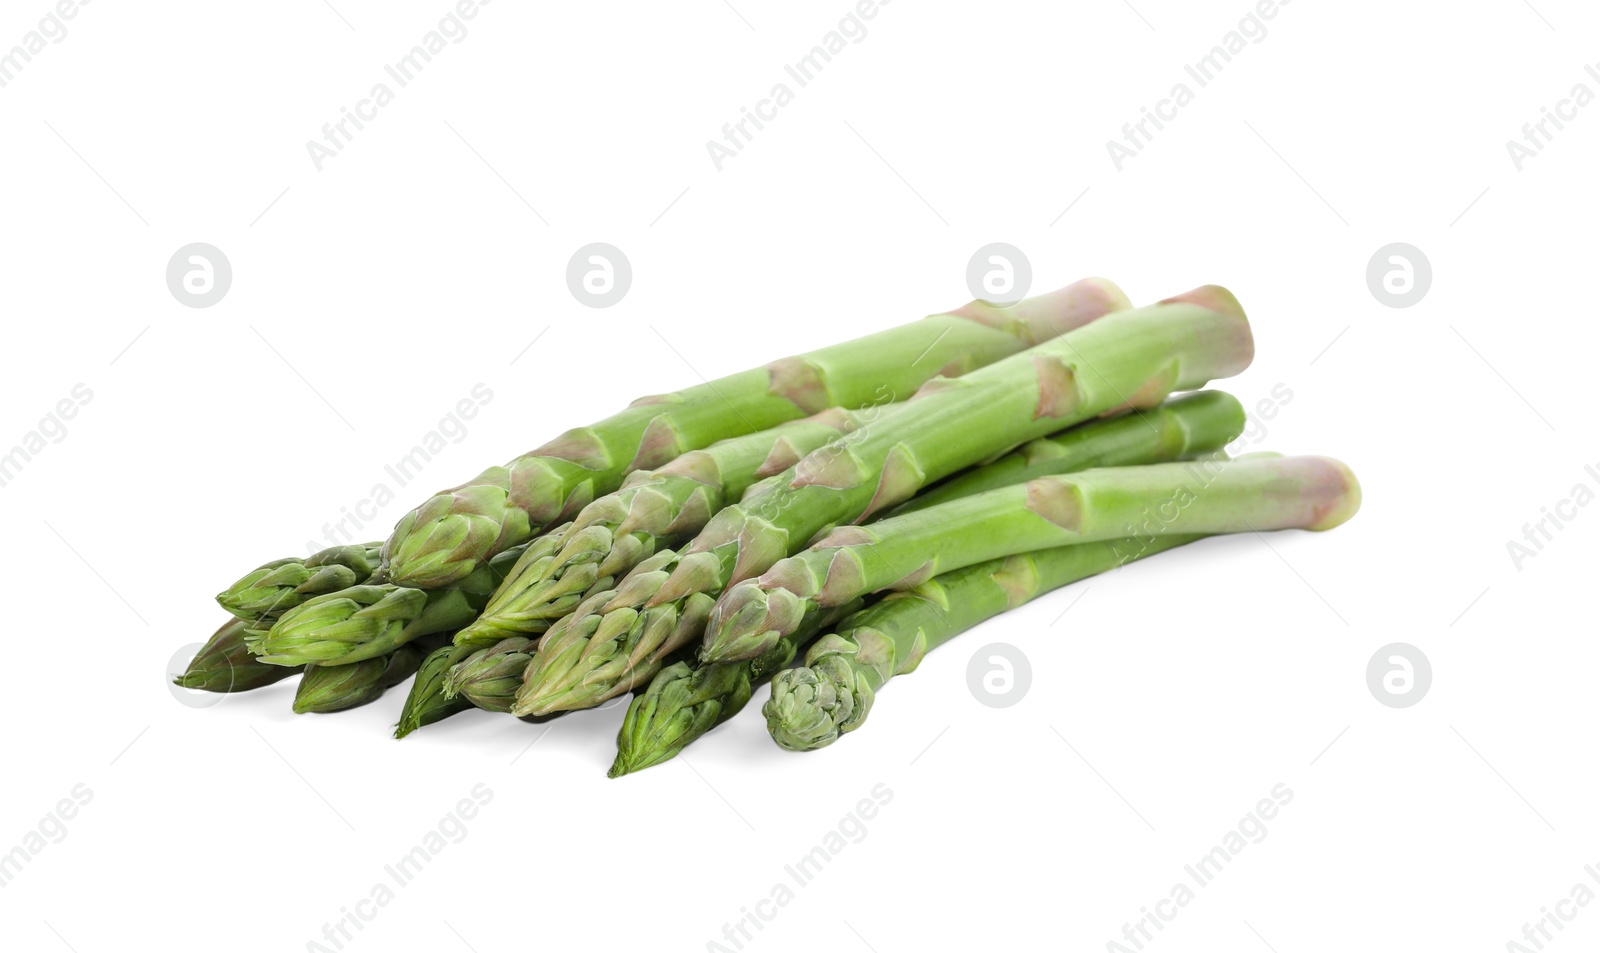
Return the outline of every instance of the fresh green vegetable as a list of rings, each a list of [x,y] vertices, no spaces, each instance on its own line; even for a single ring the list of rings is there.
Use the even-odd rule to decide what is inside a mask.
[[[689,744],[731,718],[745,707],[764,674],[769,677],[789,664],[797,653],[797,641],[783,641],[762,660],[697,664],[683,659],[661,669],[651,680],[647,689],[632,699],[617,738],[618,752],[607,776],[615,778],[671,760]]]
[[[360,586],[312,599],[286,614],[263,636],[249,645],[264,663],[283,665],[344,665],[388,654],[404,644],[422,636],[457,629],[474,619],[489,595],[486,587],[475,595],[463,589],[422,590],[385,584]]]
[[[1135,310],[1112,283],[1092,278],[1010,307],[975,301],[955,311],[648,399],[432,497],[403,517],[385,543],[344,546],[257,566],[216,597],[231,615],[174,682],[215,693],[250,690],[301,672],[293,710],[331,712],[367,703],[414,673],[394,734],[398,738],[471,707],[535,717],[584,708],[635,690],[618,735],[612,778],[664,762],[744,708],[760,683],[774,680],[764,716],[778,744],[801,751],[824,746],[863,723],[883,685],[955,635],[1053,589],[1211,534],[1295,527],[1326,529],[1349,519],[1360,506],[1360,489],[1347,467],[1328,458],[1252,456],[1230,461],[1223,449],[1244,431],[1245,410],[1227,393],[1183,393],[1247,368],[1255,350],[1249,323],[1232,293],[1211,285]],[[787,668],[820,632],[800,669]]]
[[[265,664],[248,651],[246,642],[253,632],[251,624],[241,619],[229,619],[216,631],[191,660],[183,673],[174,677],[174,684],[187,689],[221,693],[248,691],[278,682],[297,673],[299,668]]]
[[[664,581],[679,555],[673,550],[662,550],[636,567],[616,588],[590,593],[572,614],[558,621],[544,634],[524,676],[511,712],[520,716],[586,708],[646,683],[668,660],[672,652],[698,637],[715,599],[698,592],[667,606],[651,607],[645,603]]]
[[[502,581],[486,602],[482,613],[472,622],[455,633],[454,642],[480,649],[492,645],[511,634],[538,634],[546,630],[552,622],[572,612],[587,590],[596,583],[581,570],[541,588],[535,598],[528,598],[522,580],[538,580],[552,571],[568,548],[575,524],[567,523],[545,532],[519,547],[520,555],[509,563],[504,553],[491,558],[492,565],[507,566]]]
[[[475,646],[450,644],[434,650],[423,660],[404,703],[394,735],[399,739],[426,725],[432,724],[472,707],[466,698],[445,696],[444,685],[451,669],[478,650]]]
[[[495,644],[493,640],[471,634],[465,628],[455,633],[454,645],[435,650],[424,659],[405,701],[395,733],[396,738],[402,738],[421,727],[431,724],[473,707],[466,697],[446,692],[446,683],[452,671],[482,648]],[[564,524],[507,553],[494,557],[492,565],[521,565],[527,558],[548,559],[560,551],[570,524]],[[552,606],[559,607],[561,603],[553,601]]]
[[[1055,589],[1199,538],[1195,536],[1163,536],[1144,541],[1125,539],[1058,547],[989,561],[939,575],[911,589],[895,593],[847,618],[834,632],[816,641],[806,655],[805,666],[777,673],[763,711],[772,737],[784,748],[800,751],[824,747],[863,724],[879,689],[892,677],[913,671],[927,653],[972,627]]]
[[[896,515],[917,510],[925,497],[934,493],[944,502],[1042,476],[1114,465],[1134,465],[1216,453],[1242,433],[1246,414],[1236,399],[1222,392],[1206,392],[1174,399],[1153,410],[1086,423],[1049,438],[1039,439],[996,461],[965,472],[893,510]],[[744,708],[753,686],[790,663],[805,638],[779,640],[767,653],[753,660],[695,663],[685,659],[664,667],[651,681],[647,689],[633,699],[618,739],[618,754],[611,771],[612,778],[669,760],[686,746]]]
[[[312,598],[283,614],[264,634],[257,630],[247,641],[248,648],[264,662],[277,665],[344,665],[385,656],[417,638],[459,630],[476,619],[507,572],[530,544],[523,544],[501,553],[449,588],[423,590],[389,583],[361,585]]]
[[[1022,483],[1037,477],[1104,467],[1139,465],[1215,455],[1239,437],[1246,427],[1246,412],[1237,399],[1223,391],[1206,391],[1176,397],[1153,409],[1127,412],[1112,418],[1083,424],[1025,444],[998,460],[964,472],[921,492],[886,515],[897,516],[1000,487]]]
[[[832,626],[856,607],[852,604],[819,619],[799,638],[777,642],[772,651],[756,659],[722,663],[697,663],[685,658],[663,668],[631,702],[617,739],[618,752],[608,775],[614,778],[658,764],[675,757],[683,748],[744,709],[755,687],[789,665],[808,637]]]
[[[683,454],[659,469],[632,473],[620,489],[589,504],[575,518],[558,552],[551,553],[535,543],[516,564],[477,621],[457,634],[457,642],[542,633],[552,621],[571,612],[585,592],[596,586],[609,589],[620,577],[663,546],[681,543],[702,529],[708,519],[759,479],[784,471],[808,453],[886,411],[877,407],[856,411],[833,408],[813,416]]]
[[[429,650],[426,644],[413,642],[402,646],[387,655],[343,665],[324,666],[314,665],[307,667],[297,689],[292,709],[297,713],[330,713],[362,705],[377,699],[389,688],[411,677],[417,670]]]
[[[668,394],[637,400],[626,410],[590,426],[572,430],[502,467],[490,468],[466,484],[438,494],[402,518],[383,548],[385,581],[422,588],[440,588],[465,578],[492,556],[561,521],[572,519],[588,502],[617,489],[627,472],[661,466],[685,452],[839,406],[862,407],[905,398],[934,375],[957,373],[997,361],[1127,305],[1126,297],[1110,281],[1088,279],[1004,309],[976,301],[958,310]]]
[[[446,698],[459,696],[480,709],[499,712],[508,712],[532,652],[533,640],[524,636],[511,636],[487,648],[479,649],[452,668],[444,683],[443,691]]]
[[[259,624],[269,624],[282,614],[314,596],[334,592],[366,582],[379,566],[380,543],[327,548],[308,557],[273,560],[249,572],[216,597],[223,608],[239,618]]]
[[[1355,476],[1341,463],[1324,457],[1254,457],[1222,462],[1176,463],[1094,469],[1073,475],[1049,476],[963,498],[866,526],[842,526],[806,551],[779,561],[763,575],[730,587],[711,611],[700,656],[705,661],[730,661],[762,655],[821,610],[880,590],[909,588],[936,575],[995,558],[1057,546],[1108,540],[1131,535],[1214,534],[1294,528],[1325,530],[1343,523],[1359,508],[1360,492]]]
[[[729,585],[756,576],[830,527],[865,519],[908,498],[925,485],[1038,437],[1124,408],[1153,408],[1174,391],[1192,389],[1243,370],[1254,352],[1249,325],[1235,298],[1223,288],[1207,286],[1149,307],[1115,314],[963,377],[931,381],[909,405],[810,454],[784,474],[768,480],[711,519],[704,530],[680,551],[664,550],[638,566],[612,590],[592,596],[545,634],[512,710],[518,716],[589,707],[652,678],[673,652],[701,634],[713,597]]]

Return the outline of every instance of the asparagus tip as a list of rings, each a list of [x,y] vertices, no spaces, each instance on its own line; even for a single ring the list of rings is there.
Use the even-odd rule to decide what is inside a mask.
[[[836,657],[826,656],[815,665],[781,671],[774,677],[770,696],[763,708],[770,734],[781,747],[795,751],[807,751],[825,747],[838,740],[841,734],[858,727],[870,709],[873,698],[870,688],[855,676],[846,663]]]

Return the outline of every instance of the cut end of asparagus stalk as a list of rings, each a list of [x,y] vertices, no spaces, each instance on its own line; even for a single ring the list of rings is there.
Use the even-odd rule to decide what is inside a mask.
[[[1319,515],[1307,528],[1314,531],[1323,531],[1337,527],[1348,521],[1359,511],[1362,501],[1362,492],[1359,482],[1351,469],[1341,461],[1324,457],[1303,458],[1324,468],[1327,487],[1323,494],[1328,501],[1321,510]]]
[[[1030,339],[1037,343],[1067,332],[1105,314],[1129,309],[1132,303],[1121,288],[1107,278],[1089,277],[1059,289],[1026,299],[1009,306],[998,306],[986,301],[975,301],[951,313],[987,323],[1015,322],[1034,330]]]
[[[1185,302],[1197,305],[1219,313],[1236,317],[1242,321],[1247,320],[1243,307],[1235,295],[1227,289],[1218,285],[1205,285],[1192,290],[1163,300],[1158,303],[1165,304]]]

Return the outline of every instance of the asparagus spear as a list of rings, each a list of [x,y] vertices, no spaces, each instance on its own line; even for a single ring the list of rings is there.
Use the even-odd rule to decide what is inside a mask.
[[[665,550],[639,565],[603,598],[597,593],[545,633],[512,711],[522,716],[589,707],[650,679],[672,653],[700,634],[713,597],[728,585],[755,576],[834,525],[863,520],[906,499],[924,485],[1046,434],[1123,408],[1152,408],[1173,391],[1197,388],[1213,378],[1233,375],[1248,365],[1253,349],[1249,326],[1235,298],[1223,288],[1206,286],[1149,307],[1117,313],[991,366],[957,378],[931,381],[908,406],[812,453],[782,475],[752,489],[740,504],[722,510],[694,540],[678,551]]]
[[[762,655],[822,610],[883,589],[907,589],[939,574],[995,558],[1063,545],[1172,534],[1211,534],[1293,528],[1325,530],[1347,521],[1360,505],[1359,485],[1347,466],[1325,457],[1255,457],[1224,462],[1174,463],[1095,469],[1072,475],[1046,476],[867,525],[840,527],[810,549],[776,563],[765,574],[730,587],[711,611],[700,656],[705,661],[730,661]]]
[[[638,399],[628,409],[591,426],[575,429],[502,467],[492,467],[462,486],[440,492],[401,519],[383,549],[386,581],[423,588],[438,588],[463,579],[493,555],[558,522],[572,519],[585,504],[617,489],[627,472],[658,467],[687,451],[838,406],[857,407],[906,398],[922,383],[940,373],[957,373],[988,364],[1128,305],[1117,286],[1101,279],[1087,279],[1005,309],[977,301],[955,311],[668,394]]]
[[[794,658],[799,642],[785,639],[760,660],[697,664],[684,659],[660,669],[646,689],[632,700],[618,735],[616,756],[607,776],[615,778],[665,762],[715,727],[727,721],[744,708],[761,679],[785,668]]]
[[[492,640],[468,633],[470,626],[455,633],[455,644],[434,651],[423,662],[407,696],[395,733],[396,738],[402,738],[421,727],[436,722],[473,707],[473,703],[467,696],[447,691],[447,683],[456,667],[475,655],[482,649],[497,644]],[[520,567],[530,560],[550,560],[562,549],[570,524],[566,524],[527,543],[526,548],[513,564]],[[494,558],[493,563],[499,565],[508,558],[503,554]],[[566,603],[558,601],[552,604],[558,607]],[[502,588],[511,580],[509,574]]]
[[[1082,425],[1025,444],[1001,459],[959,474],[922,492],[891,510],[887,516],[897,516],[1000,487],[1022,483],[1037,477],[1105,467],[1164,462],[1216,454],[1241,435],[1246,425],[1246,412],[1237,399],[1222,391],[1203,391],[1174,398],[1152,410],[1125,413],[1117,417]]]
[[[478,649],[451,669],[443,684],[443,693],[446,698],[460,697],[479,709],[508,713],[532,651],[533,640],[523,636],[511,636],[487,648]]]
[[[1143,545],[1133,538],[1065,546],[988,561],[940,575],[904,592],[897,592],[850,616],[836,631],[816,641],[806,655],[805,666],[778,672],[763,710],[771,736],[781,747],[801,751],[824,747],[863,724],[878,691],[891,677],[913,671],[926,653],[984,621],[1057,588],[1119,567],[1129,561],[1182,545],[1200,537],[1179,535],[1153,538]]]
[[[395,732],[396,739],[402,738],[423,726],[434,723],[471,707],[466,698],[445,696],[444,683],[451,669],[477,651],[477,647],[448,644],[433,651],[423,660],[404,703]]]
[[[559,545],[562,528],[546,537],[504,551],[450,587],[426,590],[387,583],[360,585],[309,599],[285,613],[266,631],[255,630],[247,639],[248,648],[265,663],[279,665],[344,665],[385,656],[415,639],[460,629],[475,620],[511,566],[531,547]]]
[[[454,630],[470,622],[490,594],[487,581],[471,577],[463,582],[471,589],[421,590],[387,584],[360,586],[314,598],[287,613],[250,647],[265,663],[281,665],[315,664],[329,666],[345,665],[387,654],[410,641],[431,634]]]
[[[482,644],[495,639],[543,632],[551,622],[571,612],[584,593],[597,585],[610,589],[615,580],[665,545],[675,545],[694,535],[727,501],[736,500],[754,481],[783,471],[810,452],[885,411],[877,407],[856,411],[832,408],[814,416],[687,453],[654,471],[634,471],[621,489],[592,502],[576,516],[559,550],[552,553],[533,546],[519,559],[476,622],[457,633],[457,641]]]
[[[174,684],[187,689],[223,693],[247,691],[266,686],[296,674],[299,668],[265,664],[254,657],[247,649],[246,641],[252,632],[251,624],[241,619],[231,618],[216,631],[191,660],[183,674],[174,677]]]
[[[381,544],[375,542],[362,545],[340,546],[322,550],[308,557],[274,560],[252,570],[215,597],[223,608],[239,618],[258,623],[269,623],[286,611],[317,595],[334,592],[366,582],[378,567]]]
[[[996,461],[961,474],[894,510],[895,515],[925,508],[917,505],[929,494],[947,501],[1046,475],[1073,472],[1100,466],[1134,465],[1213,454],[1239,436],[1245,424],[1245,413],[1236,399],[1219,391],[1180,397],[1141,415],[1130,414],[1080,425],[1055,436],[1035,441]],[[612,778],[663,762],[743,708],[755,683],[788,665],[805,639],[781,639],[767,653],[754,660],[696,663],[681,661],[663,668],[651,681],[647,690],[634,698],[618,740],[618,754],[611,771]]]
[[[430,646],[424,643],[408,643],[388,655],[343,665],[326,666],[314,665],[307,668],[297,688],[293,709],[296,713],[330,713],[369,703],[382,695],[386,689],[400,683],[416,673]]]
[[[755,687],[788,666],[808,638],[827,629],[859,607],[859,600],[815,619],[800,638],[778,642],[771,651],[756,659],[722,663],[696,663],[685,658],[663,668],[651,681],[647,689],[632,700],[617,738],[618,753],[607,775],[614,778],[650,767],[675,757],[683,748],[740,712],[748,702]]]

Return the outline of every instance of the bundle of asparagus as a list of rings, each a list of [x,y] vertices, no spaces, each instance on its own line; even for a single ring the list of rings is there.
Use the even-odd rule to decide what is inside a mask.
[[[387,541],[269,562],[246,574],[216,598],[234,618],[215,633],[176,682],[201,691],[248,691],[300,673],[295,712],[331,712],[367,703],[415,673],[395,736],[472,708],[539,717],[589,707],[636,689],[619,734],[613,777],[663,762],[744,708],[761,682],[774,680],[764,712],[774,740],[792,751],[822,747],[860,726],[883,685],[955,635],[1051,590],[1211,534],[1334,527],[1356,512],[1360,489],[1347,467],[1328,458],[1257,455],[1229,461],[1223,451],[1245,428],[1244,408],[1221,391],[1178,395],[1243,370],[1254,356],[1250,327],[1232,294],[1211,285],[1135,310],[1112,283],[1090,279],[1006,308],[984,302],[671,394],[648,398],[431,499],[404,517]],[[788,667],[815,638],[800,668]]]

